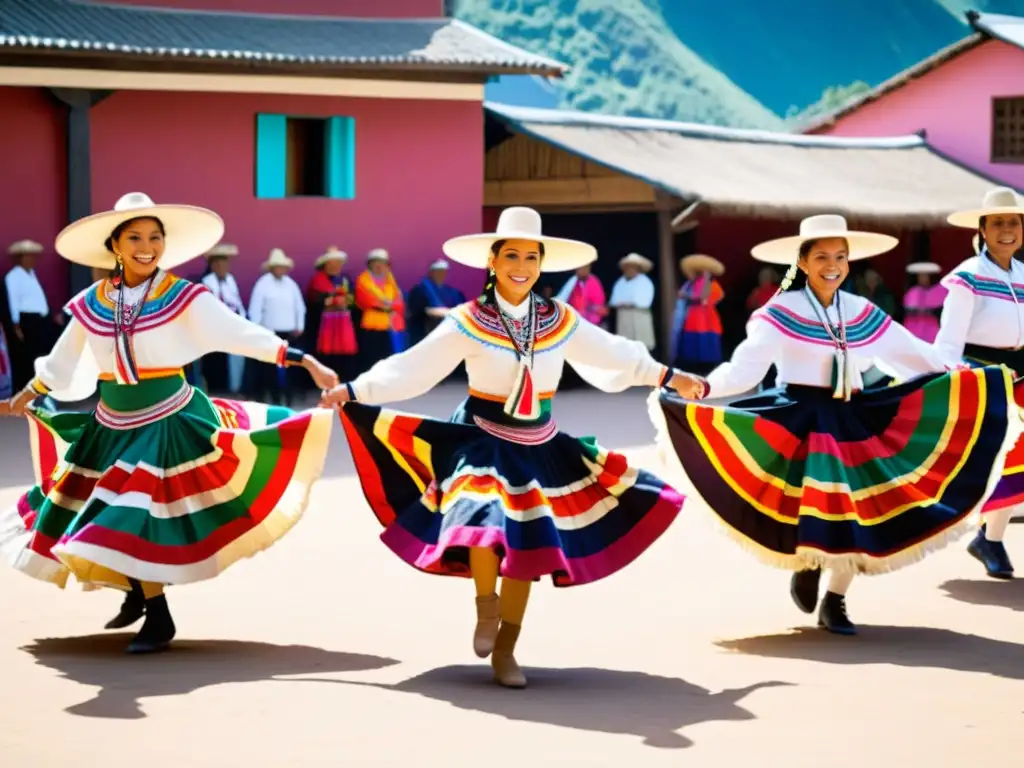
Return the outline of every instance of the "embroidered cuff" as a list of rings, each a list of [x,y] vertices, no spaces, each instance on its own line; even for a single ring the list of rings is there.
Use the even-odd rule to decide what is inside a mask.
[[[46,395],[50,393],[52,389],[45,385],[38,377],[34,377],[25,388],[40,396]]]
[[[301,364],[306,353],[299,349],[290,347],[286,345],[282,345],[277,352],[276,365],[280,367],[285,367]]]
[[[710,395],[711,389],[710,382],[709,384],[708,380],[702,377],[698,377],[701,384],[703,388],[701,392],[697,398],[701,400],[705,399]]]
[[[675,369],[668,366],[664,366],[657,385],[658,388],[666,387],[669,383],[674,375]]]

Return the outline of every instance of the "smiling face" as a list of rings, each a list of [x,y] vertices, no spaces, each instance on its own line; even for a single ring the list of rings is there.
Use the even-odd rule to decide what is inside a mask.
[[[119,225],[112,234],[110,242],[112,251],[122,264],[124,282],[129,286],[135,286],[147,280],[156,270],[165,249],[165,234],[162,222],[154,218],[137,218]]]
[[[830,302],[835,292],[849,274],[849,247],[845,238],[828,238],[807,242],[801,247],[798,266],[807,276],[808,285],[818,298],[827,306]]]
[[[517,305],[527,298],[540,276],[543,247],[536,241],[517,239],[511,239],[495,243],[496,249],[493,245],[489,265],[495,274],[497,292],[506,300],[513,304]]]
[[[1021,248],[1024,243],[1024,227],[1021,214],[1013,213],[1007,214],[993,214],[982,218],[980,224],[980,230],[990,254],[1001,261],[1008,262],[1015,252]]]

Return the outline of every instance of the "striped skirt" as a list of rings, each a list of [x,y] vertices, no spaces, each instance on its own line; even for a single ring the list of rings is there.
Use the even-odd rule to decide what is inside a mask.
[[[556,431],[554,422],[545,419],[528,427],[512,425],[499,405],[471,396],[452,422],[446,422],[355,403],[345,404],[341,417],[366,499],[383,527],[382,540],[401,560],[426,573],[469,577],[469,547],[490,547],[501,559],[502,576],[532,581],[548,575],[556,586],[566,587],[598,581],[630,564],[664,532],[682,507],[683,496],[651,474],[630,466],[623,455],[602,449],[592,438],[578,439]]]
[[[70,574],[87,587],[105,586],[128,588],[127,578],[166,584],[181,584],[213,578],[234,563],[269,547],[293,527],[305,511],[311,486],[322,473],[334,414],[327,410],[300,412],[231,400],[211,400],[177,376],[146,380],[134,386],[101,381],[99,405],[93,413],[58,412],[40,406],[28,415],[36,484],[0,517],[0,551],[14,567],[34,577],[64,587]]]
[[[1012,397],[1012,379],[1007,369],[991,367],[922,377],[901,384],[866,390],[847,402],[833,399],[831,389],[791,386],[720,405],[684,401],[672,393],[651,396],[651,415],[659,430],[660,448],[670,462],[673,453],[684,471],[679,486],[687,496],[709,510],[731,536],[767,564],[791,570],[826,567],[870,573],[892,571],[917,560],[963,534],[1000,480],[1005,458],[1021,433],[1021,421]]]

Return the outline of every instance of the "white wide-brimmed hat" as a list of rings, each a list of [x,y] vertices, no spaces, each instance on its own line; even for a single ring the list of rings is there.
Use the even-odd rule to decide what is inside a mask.
[[[233,258],[238,256],[239,250],[236,245],[227,243],[220,243],[207,252],[206,257],[208,261],[219,258]]]
[[[715,276],[721,276],[725,271],[725,267],[723,263],[713,257],[705,254],[691,254],[681,259],[679,263],[681,271],[688,278],[707,272]]]
[[[320,256],[316,260],[314,264],[314,268],[320,268],[325,264],[332,261],[339,261],[343,263],[347,261],[348,257],[346,252],[340,250],[335,246],[329,246],[327,250]]]
[[[493,242],[500,240],[521,239],[542,243],[545,251],[541,267],[544,272],[572,271],[597,260],[597,252],[594,246],[579,241],[542,235],[541,216],[536,210],[525,207],[510,207],[502,211],[494,232],[460,236],[447,240],[443,246],[444,253],[454,261],[475,268],[487,268]]]
[[[432,262],[428,268],[428,271],[447,271],[450,266],[448,262],[444,259],[438,259]]]
[[[12,256],[19,256],[27,254],[37,254],[43,252],[43,247],[39,242],[27,239],[13,242],[7,249],[7,253]]]
[[[132,219],[147,217],[157,218],[163,223],[166,236],[164,252],[159,263],[160,268],[167,271],[206,253],[222,239],[225,227],[222,218],[212,211],[201,207],[178,204],[155,204],[145,193],[133,192],[120,197],[112,210],[87,216],[65,227],[57,236],[55,246],[58,253],[67,260],[87,266],[112,269],[116,263],[115,255],[105,248],[105,242],[117,226]]]
[[[369,251],[367,255],[367,263],[374,261],[382,261],[390,263],[390,259],[389,252],[384,248],[374,248]]]
[[[931,262],[916,262],[908,265],[906,269],[907,273],[912,274],[937,274],[941,272],[941,268],[938,264]]]
[[[620,269],[626,266],[635,266],[642,272],[649,272],[653,267],[653,262],[649,259],[637,253],[631,253],[619,260],[618,265]]]
[[[261,269],[266,272],[275,267],[285,267],[289,269],[294,268],[294,261],[286,255],[282,249],[275,248],[270,251],[269,258],[261,265]]]
[[[981,217],[1005,213],[1011,213],[1024,215],[1024,207],[1014,189],[1007,187],[998,187],[986,192],[980,208],[965,210],[955,212],[947,217],[947,222],[955,226],[972,229],[979,229]]]
[[[770,240],[755,246],[751,252],[754,258],[760,261],[774,264],[791,265],[797,262],[800,247],[805,241],[831,238],[845,238],[849,246],[848,259],[852,261],[871,257],[889,251],[898,244],[898,239],[891,236],[873,232],[850,230],[843,216],[831,214],[822,214],[803,219],[800,224],[800,234],[792,236]]]

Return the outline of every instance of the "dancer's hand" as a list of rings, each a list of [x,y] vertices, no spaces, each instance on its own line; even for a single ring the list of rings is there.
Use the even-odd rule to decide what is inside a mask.
[[[325,390],[322,394],[319,406],[326,408],[333,408],[351,400],[347,385],[343,383]]]
[[[0,416],[16,416],[21,417],[25,415],[25,408],[31,401],[37,397],[36,393],[30,389],[26,389],[8,400],[0,401]]]
[[[669,383],[669,387],[673,389],[682,397],[686,399],[698,399],[702,397],[705,391],[705,384],[704,380],[697,376],[680,371],[676,371],[673,375]]]
[[[317,387],[323,390],[328,390],[337,386],[339,382],[339,377],[333,370],[327,367],[314,358],[307,355],[303,361],[303,367],[307,369]]]

